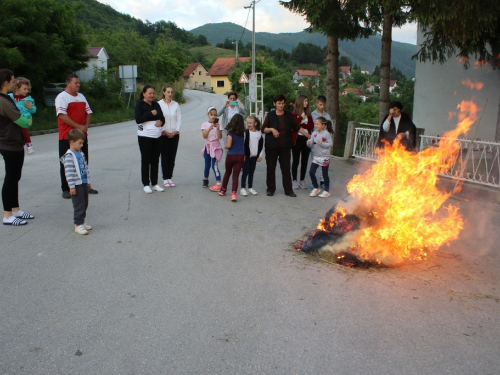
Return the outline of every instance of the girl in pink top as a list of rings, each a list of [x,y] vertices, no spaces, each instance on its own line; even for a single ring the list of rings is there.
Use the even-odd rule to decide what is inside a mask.
[[[217,116],[217,111],[215,107],[209,107],[207,110],[208,121],[203,123],[201,127],[203,137],[205,140],[205,144],[202,150],[202,154],[205,160],[203,187],[208,189],[209,183],[209,177],[210,167],[213,171],[216,179],[216,185],[210,187],[210,191],[219,191],[221,188],[221,175],[218,166],[218,162],[222,159],[223,151],[220,141],[222,134]]]

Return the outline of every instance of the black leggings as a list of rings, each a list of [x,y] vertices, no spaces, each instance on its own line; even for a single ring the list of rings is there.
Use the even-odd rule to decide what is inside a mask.
[[[141,179],[144,186],[149,186],[150,182],[154,187],[158,182],[158,171],[160,152],[160,138],[151,138],[142,136],[138,136],[138,142],[141,154]]]
[[[300,172],[300,181],[304,180],[305,178],[309,161],[310,149],[307,145],[308,138],[304,136],[298,135],[295,146],[293,146],[292,151],[292,179],[297,181],[297,173],[299,162],[299,160],[301,165]]]
[[[162,175],[164,180],[171,179],[173,175],[173,171],[175,166],[175,161],[178,147],[179,139],[179,133],[172,138],[165,136],[160,136],[161,142],[161,159]]]
[[[24,150],[20,151],[15,151],[1,150],[0,148],[0,154],[3,156],[5,164],[5,174],[4,183],[2,189],[2,198],[4,211],[12,211],[13,208],[19,207],[19,203],[18,184],[21,178],[23,164],[24,162]]]

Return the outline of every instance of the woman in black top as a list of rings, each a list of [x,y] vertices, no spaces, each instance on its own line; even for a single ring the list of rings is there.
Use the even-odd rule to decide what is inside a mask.
[[[158,184],[158,171],[160,152],[160,138],[165,120],[159,104],[154,100],[155,96],[155,89],[152,85],[147,85],[142,89],[141,98],[137,103],[135,107],[135,119],[138,126],[138,141],[141,154],[141,177],[144,188],[144,192],[149,194],[154,191],[163,192],[165,189]]]

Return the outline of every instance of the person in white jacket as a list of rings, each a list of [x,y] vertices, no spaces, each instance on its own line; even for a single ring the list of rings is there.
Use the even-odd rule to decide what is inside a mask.
[[[160,140],[161,163],[163,182],[163,186],[168,187],[173,187],[176,185],[172,179],[178,147],[180,135],[181,121],[181,112],[179,104],[173,100],[174,89],[171,85],[167,85],[162,88],[162,99],[158,102],[162,110],[165,120],[165,122]]]

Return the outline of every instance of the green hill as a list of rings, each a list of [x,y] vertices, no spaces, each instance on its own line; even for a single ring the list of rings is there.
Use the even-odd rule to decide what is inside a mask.
[[[358,39],[355,41],[339,41],[339,49],[341,55],[350,56],[353,64],[355,63],[364,70],[372,71],[376,66],[380,64],[381,44],[381,35],[376,35],[365,39]],[[274,49],[282,48],[287,51],[291,51],[299,43],[311,43],[322,47],[326,47],[326,37],[319,33],[308,33],[304,32],[292,33],[282,33],[276,34],[264,32],[256,32],[255,40],[257,44],[264,45]],[[252,31],[251,31],[233,23],[228,22],[207,24],[189,31],[196,35],[204,35],[210,44],[215,45],[223,41],[227,38],[234,40],[240,40],[245,44],[251,42]],[[408,77],[415,77],[415,61],[410,58],[417,52],[417,47],[411,44],[392,41],[392,65],[400,70]]]

